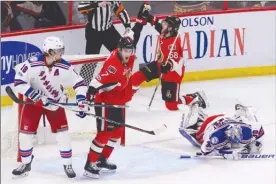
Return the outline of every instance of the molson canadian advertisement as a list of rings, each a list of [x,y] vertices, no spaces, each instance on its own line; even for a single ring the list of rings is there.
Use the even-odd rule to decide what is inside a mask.
[[[275,65],[275,27],[274,27],[275,12],[271,11],[272,12],[252,12],[225,14],[198,16],[181,17],[181,21],[180,36],[182,40],[184,58],[186,59],[187,67],[190,71],[209,70],[213,69],[232,68],[252,66]],[[141,59],[146,63],[154,60],[154,53],[158,34],[154,29],[154,27],[147,25],[143,30],[141,38],[138,44],[143,45],[142,50],[137,50],[141,55]],[[260,18],[267,21],[259,21],[257,25],[255,20]]]

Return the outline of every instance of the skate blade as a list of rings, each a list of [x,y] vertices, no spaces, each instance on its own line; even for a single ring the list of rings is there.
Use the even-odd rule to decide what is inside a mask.
[[[115,173],[116,171],[116,169],[114,170],[105,169],[101,169],[100,174],[102,174]]]
[[[95,174],[85,171],[83,175],[87,177],[95,179],[99,179],[99,175],[97,174]]]
[[[20,175],[12,175],[12,178],[15,179],[21,178],[25,177],[29,175],[29,172],[26,172]]]

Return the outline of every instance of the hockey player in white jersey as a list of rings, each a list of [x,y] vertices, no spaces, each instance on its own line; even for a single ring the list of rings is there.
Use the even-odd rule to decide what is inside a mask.
[[[262,151],[264,131],[262,126],[258,124],[257,119],[251,108],[238,104],[235,105],[235,114],[233,118],[224,114],[219,114],[211,116],[207,116],[203,111],[203,110],[197,102],[196,102],[188,108],[190,112],[182,114],[182,121],[179,130],[180,134],[185,137],[188,141],[196,147],[201,148],[202,155],[222,155],[224,158],[229,159],[238,160],[241,154],[246,154],[253,153],[258,154]]]
[[[43,54],[32,57],[15,67],[16,74],[14,81],[14,88],[17,93],[20,93],[27,97],[27,101],[32,101],[36,103],[32,104],[25,104],[23,108],[22,113],[19,130],[20,130],[19,137],[20,154],[22,163],[19,167],[13,170],[13,175],[18,176],[26,176],[31,169],[31,164],[34,157],[32,153],[33,149],[33,144],[32,139],[38,128],[39,122],[43,112],[44,111],[51,127],[52,132],[56,134],[56,140],[59,146],[60,155],[63,161],[64,168],[66,175],[70,178],[76,177],[76,175],[72,167],[72,153],[71,142],[68,130],[68,125],[65,110],[61,108],[48,103],[50,101],[62,103],[67,103],[67,97],[64,88],[71,87],[75,90],[77,103],[80,111],[76,115],[82,118],[86,115],[84,112],[88,111],[88,106],[85,99],[86,96],[87,86],[83,79],[76,73],[71,65],[62,58],[64,51],[64,44],[60,38],[56,37],[49,37],[45,39],[43,46]]]

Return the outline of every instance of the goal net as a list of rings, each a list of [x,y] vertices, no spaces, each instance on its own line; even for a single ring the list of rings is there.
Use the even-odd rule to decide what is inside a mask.
[[[17,104],[14,103],[9,113],[7,112],[9,116],[9,122],[2,125],[1,123],[1,158],[10,158],[20,160],[18,153],[18,148],[19,144],[18,139],[19,132],[18,127],[19,127],[20,117],[23,105]],[[63,58],[68,61],[73,65],[75,69],[83,78],[88,85],[94,77],[96,77],[102,67],[107,55],[65,55]],[[72,140],[80,140],[87,139],[92,140],[95,135],[96,131],[96,119],[92,117],[80,118],[76,116],[74,112],[66,110],[66,113],[69,125],[69,130]],[[42,116],[38,130],[36,134],[33,139],[34,146],[44,144],[55,143],[55,135],[51,133],[51,129],[49,124],[44,116]],[[68,97],[69,97],[69,102],[75,102],[75,98],[76,94],[72,88],[66,88]],[[125,144],[125,136],[124,134],[121,140],[121,144]],[[17,96],[21,99],[23,99],[22,95]],[[94,111],[93,107],[91,111]]]

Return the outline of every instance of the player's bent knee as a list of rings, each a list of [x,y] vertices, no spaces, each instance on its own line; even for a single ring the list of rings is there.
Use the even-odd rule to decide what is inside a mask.
[[[98,132],[94,140],[98,143],[100,144],[104,144],[103,145],[107,143],[110,136],[111,136],[111,132],[107,131],[103,131],[105,132]]]
[[[114,130],[112,132],[111,139],[112,139],[116,140],[121,138],[123,134],[123,127],[117,127],[119,128],[114,128]]]
[[[56,141],[59,143],[57,144],[64,145],[65,148],[70,147],[71,143],[71,138],[69,134],[69,131],[65,131],[61,132],[57,132],[56,135]]]
[[[166,108],[171,111],[177,111],[178,109],[178,102],[170,102],[166,101],[165,104]]]
[[[146,79],[147,83],[148,82],[154,79],[159,78],[160,74],[158,68],[157,62],[155,61],[154,61],[150,63],[141,68],[140,71],[145,75]]]

